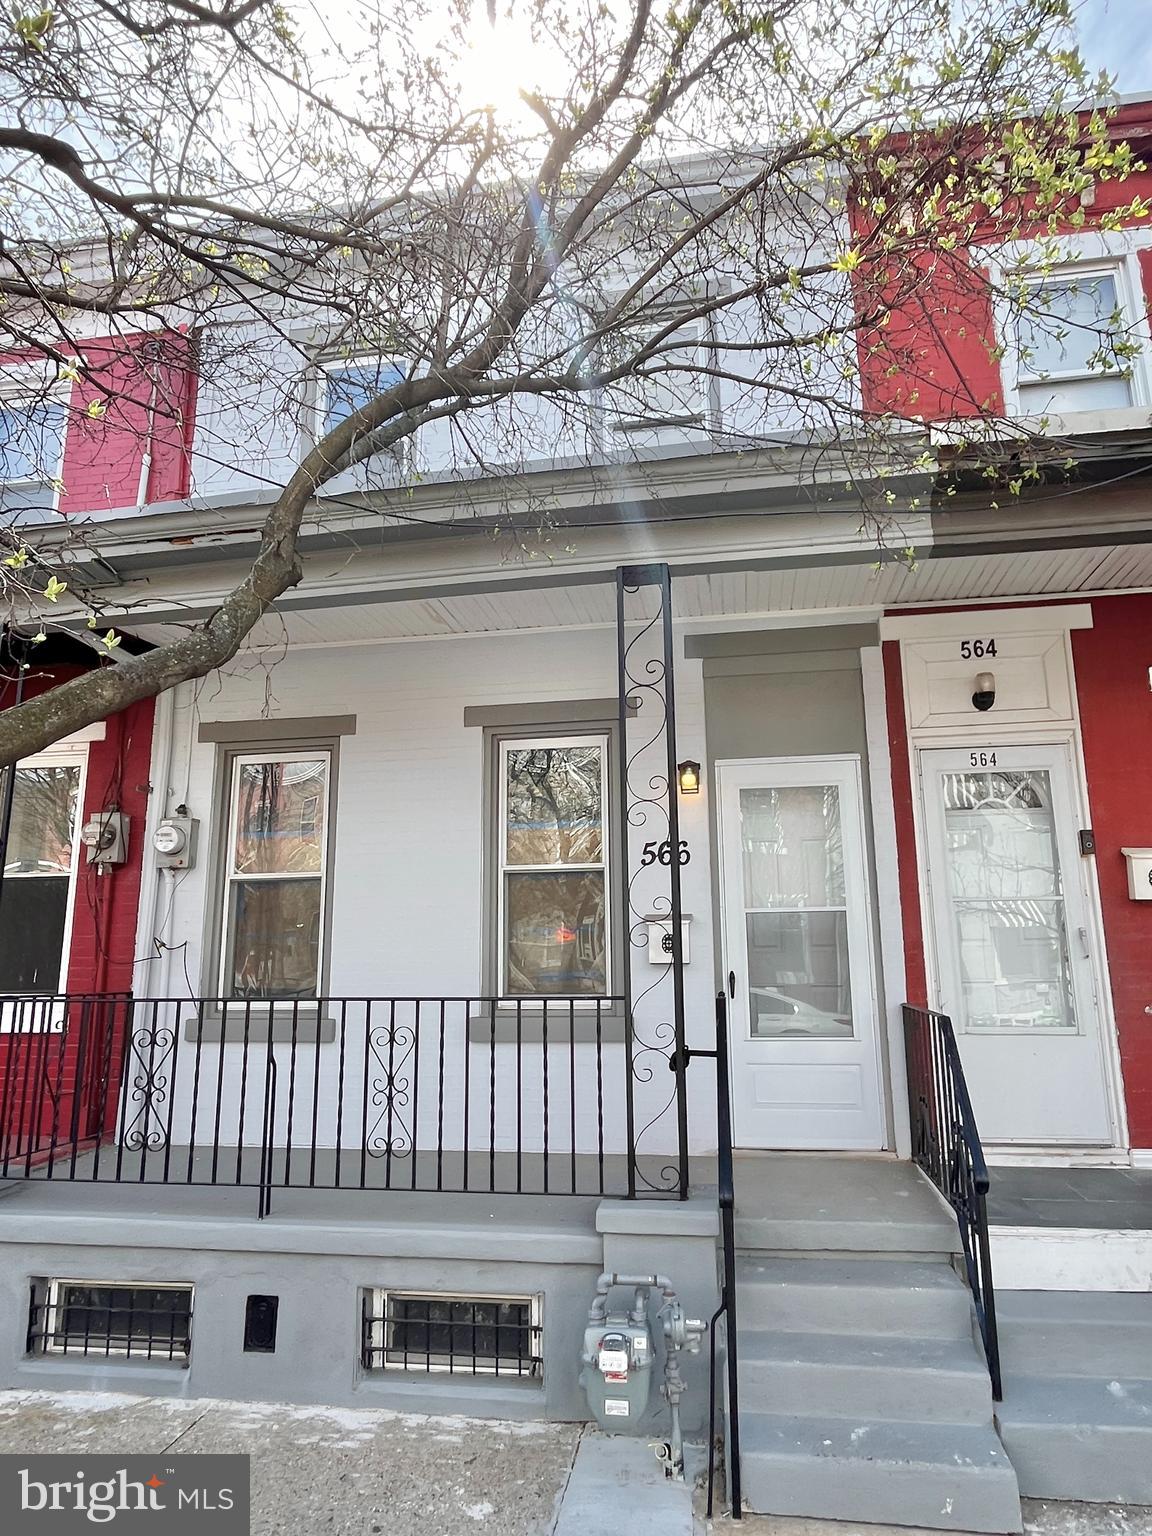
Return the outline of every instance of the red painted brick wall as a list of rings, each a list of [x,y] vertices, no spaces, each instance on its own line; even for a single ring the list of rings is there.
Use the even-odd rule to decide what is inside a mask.
[[[67,990],[81,992],[131,989],[139,893],[144,851],[143,832],[148,800],[153,711],[153,701],[145,701],[107,719],[105,740],[89,743],[83,814],[85,819],[114,803],[132,818],[127,862],[102,876],[86,863],[82,852],[76,889]],[[78,668],[59,666],[40,671],[34,669],[26,681],[25,696],[32,696],[77,674]],[[9,707],[14,700],[14,683],[8,682],[0,691],[0,708]]]
[[[167,332],[130,341],[100,341],[84,346],[90,371],[72,389],[62,472],[61,513],[136,506],[139,499],[142,475],[148,457],[144,499],[148,503],[179,498],[188,490],[189,450],[194,423],[196,380],[193,344],[187,336]],[[87,412],[93,403],[104,412],[93,418]]]
[[[1149,668],[1152,664],[1152,594],[1133,594],[1092,601],[1094,627],[1071,633],[1091,810],[1097,846],[1096,863],[1108,955],[1111,988],[1119,1039],[1131,1139],[1133,1147],[1152,1148],[1152,1016],[1144,1012],[1152,1003],[1152,903],[1130,900],[1122,847],[1152,847],[1152,694],[1149,687]]]
[[[864,261],[852,275],[859,313],[867,313],[878,297],[892,307],[885,324],[857,335],[863,399],[866,409],[929,421],[957,419],[1002,409],[1000,366],[993,353],[996,340],[990,301],[978,254],[981,244],[1003,240],[1001,228],[977,229],[967,252],[929,254],[905,264],[896,279]],[[1081,218],[1084,233],[1095,229],[1104,215],[1152,194],[1152,169],[1137,171],[1126,180],[1098,183],[1091,203],[1067,211]],[[1112,120],[1111,132],[1115,141],[1129,140],[1145,163],[1152,164],[1144,147],[1152,130],[1152,104],[1140,102],[1122,108]],[[1030,228],[1026,210],[1021,210],[1018,238],[1074,233],[1077,227],[1070,218],[1051,230],[1046,219]],[[1140,254],[1145,295],[1152,308],[1152,253]],[[852,223],[859,239],[866,225],[853,208]],[[1130,227],[1147,228],[1148,219],[1129,219]]]

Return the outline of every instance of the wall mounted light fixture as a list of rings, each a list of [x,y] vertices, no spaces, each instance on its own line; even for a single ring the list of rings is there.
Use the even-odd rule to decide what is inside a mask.
[[[678,784],[681,794],[692,795],[700,793],[700,765],[698,761],[686,760],[677,765]]]
[[[971,703],[976,710],[986,712],[993,707],[996,696],[996,682],[994,674],[987,672],[981,672],[976,677]]]

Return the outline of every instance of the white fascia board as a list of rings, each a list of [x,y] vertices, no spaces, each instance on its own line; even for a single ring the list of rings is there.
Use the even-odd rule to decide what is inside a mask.
[[[1094,625],[1091,603],[1053,604],[1049,606],[1039,603],[1019,608],[999,608],[994,606],[995,600],[976,600],[970,610],[927,613],[902,613],[883,617],[880,622],[881,640],[923,640],[966,636],[972,631],[973,611],[994,612],[997,629],[1002,632],[1038,633],[1090,628]]]

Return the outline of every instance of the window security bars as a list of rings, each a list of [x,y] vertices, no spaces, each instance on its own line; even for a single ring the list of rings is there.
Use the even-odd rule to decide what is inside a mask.
[[[189,1286],[56,1280],[32,1283],[27,1341],[28,1353],[53,1355],[60,1354],[186,1362],[190,1359],[193,1288]]]
[[[676,1198],[682,1191],[666,1151],[655,1144],[640,1159],[629,1128],[649,1124],[633,1107],[651,1085],[664,1102],[677,1080],[637,1061],[623,998],[498,998],[142,999],[73,997],[10,1001],[13,1028],[0,1035],[0,1178],[201,1186],[230,1185],[258,1190],[258,1214],[268,1214],[273,1190],[310,1189],[595,1195],[627,1192],[640,1162],[644,1191]]]
[[[475,1296],[453,1296],[374,1290],[363,1295],[361,1364],[367,1371],[392,1370],[477,1375],[488,1374],[541,1380],[543,1367],[540,1297],[499,1298]]]
[[[972,1291],[995,1402],[1002,1399],[1002,1384],[986,1202],[989,1177],[952,1024],[948,1015],[905,1004],[903,1008],[913,1159],[944,1196],[955,1213],[962,1244],[966,1276]]]

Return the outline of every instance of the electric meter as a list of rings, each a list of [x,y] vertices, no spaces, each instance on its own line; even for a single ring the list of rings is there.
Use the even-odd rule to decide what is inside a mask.
[[[154,829],[152,840],[160,867],[179,869],[189,868],[194,860],[197,823],[195,819],[188,817],[174,816],[163,819]]]

